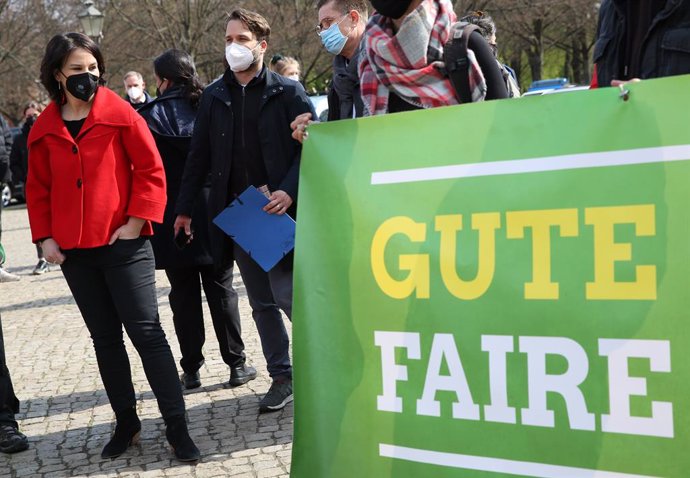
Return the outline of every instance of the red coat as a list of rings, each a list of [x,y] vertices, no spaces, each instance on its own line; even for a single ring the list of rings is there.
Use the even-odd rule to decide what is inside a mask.
[[[72,138],[62,120],[59,106],[53,101],[38,118],[31,130],[28,140],[29,156],[29,168],[26,191],[28,209],[33,241],[51,236],[62,249],[99,247],[107,244],[111,235],[132,216],[148,220],[141,231],[142,235],[152,235],[151,221],[162,222],[166,202],[166,184],[162,161],[145,120],[124,100],[107,88],[99,87],[90,112],[76,140]]]

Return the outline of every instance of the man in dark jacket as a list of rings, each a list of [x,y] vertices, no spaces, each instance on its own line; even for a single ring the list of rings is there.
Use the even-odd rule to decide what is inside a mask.
[[[367,2],[363,0],[320,0],[317,4],[318,20],[317,30],[324,48],[333,56],[333,75],[327,98],[328,104],[327,121],[356,118],[364,116],[364,105],[361,98],[358,65],[364,50],[362,42],[368,18]],[[319,120],[307,112],[295,118],[291,124],[294,139],[302,142],[307,135],[306,128],[313,120]]]
[[[328,94],[328,121],[360,117],[365,113],[359,89],[358,64],[362,51],[362,41],[368,17],[366,0],[319,0],[317,5],[318,11],[318,31],[322,42],[327,51],[334,55],[333,66],[333,76],[330,90]]]
[[[600,8],[598,32],[593,57],[595,68],[592,83],[592,87],[616,85],[623,81],[671,76],[690,73],[690,0],[603,0]]]
[[[175,232],[182,228],[191,234],[191,218],[195,199],[210,171],[211,185],[208,213],[212,219],[249,186],[268,187],[270,200],[263,210],[270,214],[295,213],[301,146],[291,138],[290,119],[306,112],[314,112],[302,85],[266,69],[263,62],[270,35],[270,27],[262,15],[239,8],[230,14],[226,29],[226,57],[229,67],[223,76],[205,89],[200,104],[176,209]],[[273,383],[260,405],[260,412],[279,410],[292,400],[292,370],[288,352],[289,340],[280,312],[281,308],[290,318],[292,303],[292,254],[286,257],[267,273],[246,253],[214,226],[210,232],[212,254],[217,267],[226,267],[234,258],[240,269],[261,341],[267,367]]]
[[[20,184],[25,185],[28,173],[28,151],[27,142],[30,131],[36,119],[42,110],[42,106],[32,100],[25,107],[23,113],[24,121],[21,127],[21,131],[15,136],[11,151],[10,160],[11,173],[13,184],[15,188]],[[32,273],[34,275],[41,275],[49,271],[50,267],[43,255],[42,248],[36,244],[37,255],[38,261]]]
[[[141,73],[134,71],[128,71],[123,78],[123,81],[126,93],[126,99],[136,111],[152,101],[153,99],[146,90],[146,84]]]
[[[10,154],[13,142],[13,139],[10,127],[2,115],[0,115],[0,183],[5,183],[9,181],[11,177],[10,172]]]
[[[1,319],[0,320],[0,452],[7,453],[14,453],[28,449],[28,439],[18,429],[18,425],[14,417],[19,410],[19,401],[15,395],[6,361]]]
[[[9,182],[11,178],[10,161],[10,155],[13,142],[12,131],[2,115],[0,115],[0,190],[5,183]],[[8,272],[2,266],[6,259],[4,250],[1,239],[2,231],[2,223],[1,216],[3,205],[0,199],[0,282],[20,281],[20,276]]]

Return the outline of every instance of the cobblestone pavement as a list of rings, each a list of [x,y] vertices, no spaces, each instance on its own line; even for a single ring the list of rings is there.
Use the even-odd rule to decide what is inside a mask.
[[[30,438],[30,450],[14,455],[0,454],[0,478],[34,476],[57,477],[77,476],[178,477],[288,477],[292,445],[293,409],[291,404],[281,411],[272,414],[258,415],[258,404],[270,383],[244,288],[235,270],[235,284],[240,295],[240,309],[243,319],[243,336],[249,361],[259,370],[259,377],[245,386],[232,389],[225,385],[229,378],[229,368],[222,362],[210,320],[206,321],[205,365],[201,370],[202,388],[185,392],[191,434],[202,453],[202,460],[196,465],[183,465],[174,460],[164,435],[164,426],[138,356],[131,343],[127,341],[142,427],[142,440],[118,459],[103,461],[99,453],[114,429],[114,418],[99,376],[91,341],[59,267],[42,276],[30,276],[36,261],[35,249],[31,242],[25,206],[14,206],[2,212],[2,240],[8,255],[7,270],[23,276],[20,282],[0,283],[0,307],[9,367],[21,408],[17,418],[24,433]],[[161,320],[175,356],[179,361],[179,349],[172,322],[168,299],[169,285],[164,273],[158,272],[157,283]]]

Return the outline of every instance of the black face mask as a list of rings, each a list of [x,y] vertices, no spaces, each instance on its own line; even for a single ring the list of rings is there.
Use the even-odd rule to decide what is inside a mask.
[[[413,0],[371,0],[371,3],[377,12],[385,17],[393,19],[397,19],[401,18],[410,6]]]
[[[66,90],[76,98],[85,102],[88,102],[91,97],[95,92],[98,86],[99,77],[87,72],[66,77]]]
[[[157,83],[156,92],[156,96],[159,97],[165,92],[163,92],[160,89],[160,88],[163,84],[165,80],[163,80],[159,86]]]
[[[27,137],[32,127],[36,120],[37,116],[32,115],[25,119],[24,123],[22,127],[22,130]]]

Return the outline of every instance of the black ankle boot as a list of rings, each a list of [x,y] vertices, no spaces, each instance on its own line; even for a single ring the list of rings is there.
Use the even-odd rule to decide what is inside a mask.
[[[115,458],[123,454],[130,445],[134,445],[138,443],[140,437],[141,423],[134,408],[132,408],[120,413],[116,413],[116,424],[115,431],[110,440],[103,449],[101,455],[103,459]]]
[[[176,458],[183,462],[191,462],[200,460],[200,452],[190,437],[188,432],[186,420],[184,416],[176,416],[165,420],[166,424],[166,436],[169,443],[172,447]]]

